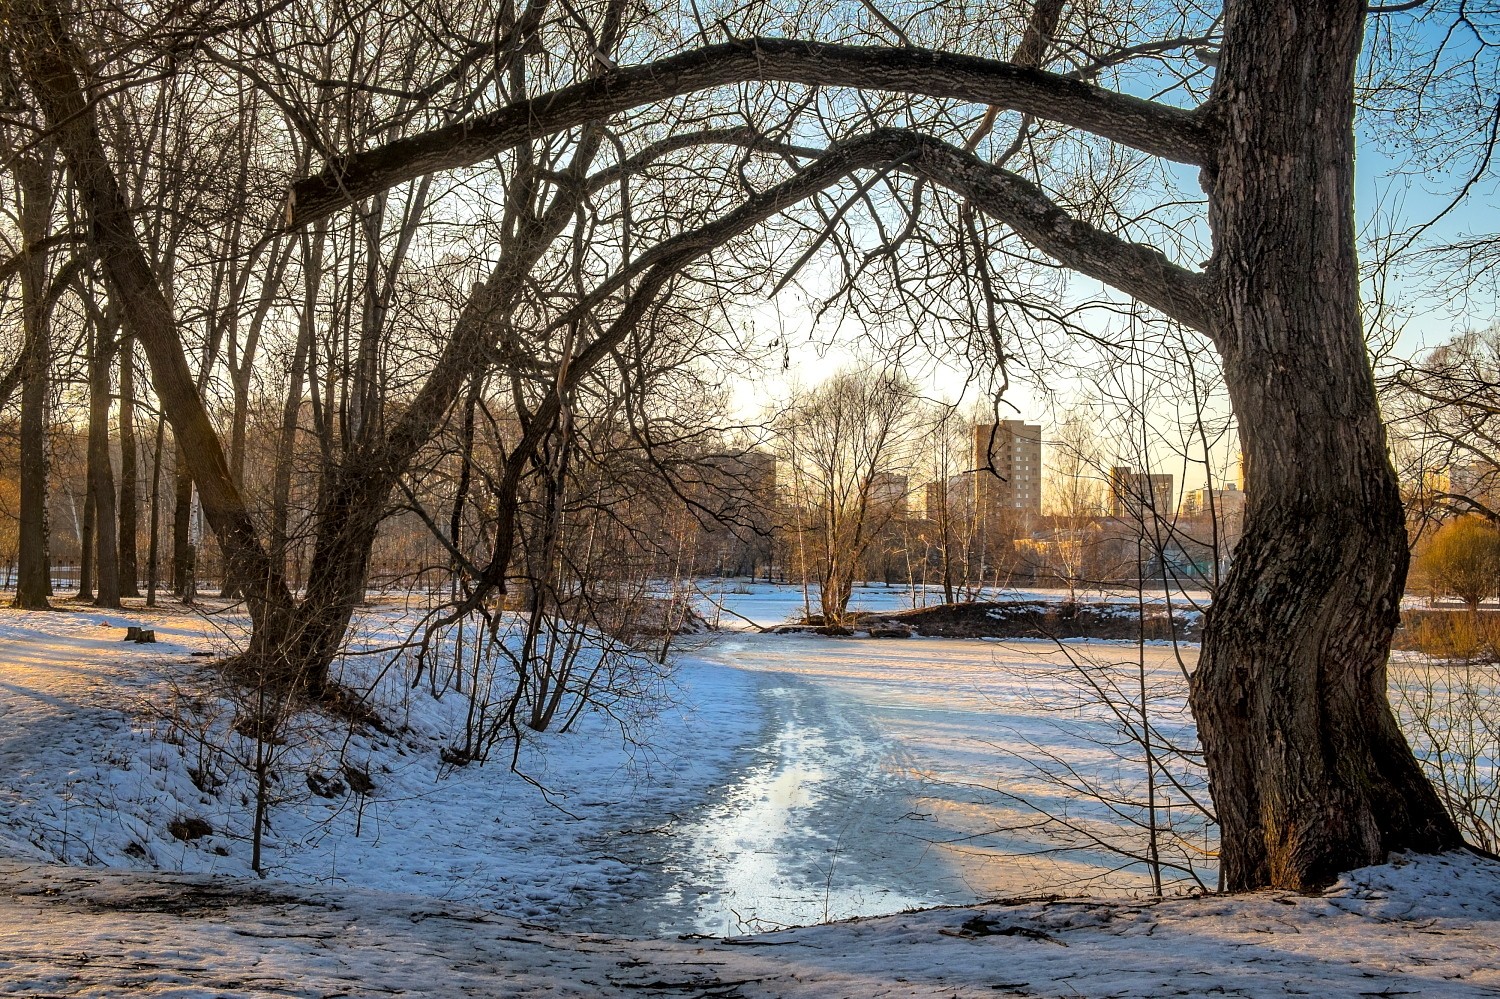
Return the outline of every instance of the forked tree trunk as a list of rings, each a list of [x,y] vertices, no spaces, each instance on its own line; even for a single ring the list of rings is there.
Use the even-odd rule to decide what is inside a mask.
[[[854,565],[842,561],[851,557],[847,554],[836,556],[828,561],[820,585],[820,606],[824,626],[836,626],[842,624],[847,614],[848,605],[852,597]]]
[[[340,474],[321,514],[316,546],[303,599],[282,618],[256,627],[247,653],[256,660],[284,663],[295,670],[299,683],[313,693],[320,692],[348,630],[354,610],[363,599],[369,561],[388,492],[379,473],[372,469],[367,476]],[[370,482],[382,484],[372,490]]]
[[[1386,663],[1407,569],[1407,542],[1397,481],[1388,457],[1359,315],[1353,207],[1353,82],[1365,8],[1359,0],[1314,4],[1249,1],[1229,4],[1213,107],[1221,133],[1215,173],[1206,177],[1215,242],[1216,331],[1244,450],[1248,498],[1245,533],[1223,591],[1209,613],[1192,698],[1221,827],[1221,887],[1232,892],[1267,885],[1302,890],[1324,887],[1343,871],[1384,860],[1389,850],[1435,851],[1458,846],[1462,839],[1411,754],[1388,705]]]

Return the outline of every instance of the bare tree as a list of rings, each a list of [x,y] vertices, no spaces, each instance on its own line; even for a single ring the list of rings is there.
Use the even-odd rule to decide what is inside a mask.
[[[1118,239],[1068,214],[1034,185],[926,134],[876,131],[864,166],[898,166],[960,192],[1036,248],[1209,336],[1220,354],[1244,446],[1251,505],[1233,569],[1212,611],[1192,694],[1224,833],[1222,877],[1225,888],[1322,885],[1348,867],[1379,860],[1392,848],[1441,849],[1461,841],[1396,725],[1385,691],[1386,659],[1407,564],[1404,521],[1360,324],[1353,215],[1354,81],[1367,16],[1364,4],[1349,0],[1317,9],[1231,0],[1225,6],[1210,98],[1194,111],[1130,98],[1062,76],[914,48],[873,49],[765,39],[711,46],[650,66],[634,67],[446,131],[435,131],[366,157],[351,157],[297,186],[291,211],[301,221],[416,174],[468,165],[525,137],[740,78],[845,85],[977,100],[1080,129],[1132,148],[1201,167],[1215,256],[1203,273],[1172,264],[1158,249]]]
[[[1052,522],[1051,554],[1054,558],[1057,573],[1068,587],[1070,601],[1076,599],[1079,585],[1102,580],[1098,523],[1105,513],[1104,458],[1103,445],[1088,408],[1077,406],[1065,412],[1051,443],[1049,468],[1051,485],[1047,503]]]
[[[915,400],[911,385],[899,373],[871,369],[842,371],[792,402],[778,429],[778,449],[798,487],[793,491],[806,498],[810,508],[806,520],[814,555],[804,571],[811,572],[819,585],[821,611],[825,625],[843,624],[861,560],[907,500],[909,475],[914,465]]]
[[[51,339],[48,297],[49,254],[44,241],[50,233],[53,208],[53,165],[50,148],[45,145],[15,158],[13,169],[21,241],[21,300],[23,339],[16,370],[21,381],[19,538],[16,607],[42,610],[50,607],[51,579],[46,508],[47,494],[47,427],[50,398]]]
[[[1464,333],[1415,360],[1395,363],[1381,382],[1400,470],[1420,514],[1473,513],[1500,525],[1500,375],[1500,330]]]

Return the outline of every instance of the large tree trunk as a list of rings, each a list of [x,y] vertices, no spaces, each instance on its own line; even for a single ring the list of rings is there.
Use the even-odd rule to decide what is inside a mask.
[[[23,339],[23,377],[21,394],[20,459],[19,564],[15,606],[26,609],[48,609],[51,589],[46,507],[47,493],[47,409],[50,393],[50,335],[47,302],[47,252],[23,250],[27,256],[21,272]],[[20,229],[23,245],[28,248],[47,235],[51,220],[53,199],[51,162],[32,155],[19,155],[12,161],[21,191]]]
[[[1386,665],[1407,567],[1407,542],[1397,482],[1387,452],[1359,315],[1353,208],[1353,77],[1362,34],[1361,0],[1309,5],[1280,0],[1229,4],[1213,108],[1223,136],[1209,187],[1218,309],[1216,334],[1244,448],[1249,503],[1245,533],[1223,591],[1210,611],[1192,697],[1221,827],[1221,887],[1232,892],[1267,885],[1302,890],[1322,887],[1350,868],[1383,861],[1393,849],[1439,850],[1460,845],[1461,838],[1415,761],[1388,705]]]
[[[372,470],[366,477],[341,473],[320,517],[315,554],[311,563],[305,596],[278,627],[256,627],[249,650],[252,656],[297,663],[307,686],[320,689],[346,635],[354,610],[363,599],[370,556],[390,488],[383,476]]]

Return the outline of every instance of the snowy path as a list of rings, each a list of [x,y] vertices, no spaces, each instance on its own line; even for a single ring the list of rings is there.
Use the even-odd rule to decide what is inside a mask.
[[[1114,719],[1100,707],[1078,701],[1069,656],[1105,663],[1135,650],[1117,645],[1074,643],[1065,651],[1047,643],[956,640],[842,640],[778,635],[724,634],[703,645],[696,654],[731,666],[756,680],[768,731],[717,803],[695,815],[688,838],[674,846],[712,892],[700,906],[699,932],[725,933],[1045,891],[1110,888],[1136,892],[1148,883],[1142,869],[1121,869],[1120,858],[1091,848],[1057,852],[1062,843],[1038,831],[1035,816],[1012,795],[1087,818],[1090,803],[1071,799],[1021,762],[1037,749],[1067,759],[1081,771],[1123,787]],[[1179,675],[1173,649],[1157,646],[1148,650],[1148,670],[1169,680]],[[1181,697],[1162,704],[1162,726],[1187,724]]]

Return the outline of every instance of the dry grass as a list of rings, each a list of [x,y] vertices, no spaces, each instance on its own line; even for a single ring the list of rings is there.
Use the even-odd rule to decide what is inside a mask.
[[[1494,660],[1500,657],[1500,612],[1484,611],[1473,613],[1466,610],[1421,610],[1403,612],[1402,626],[1396,633],[1393,644],[1395,648],[1424,654],[1440,660],[1458,661]]]

